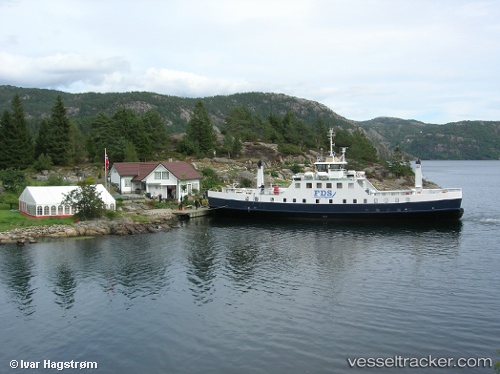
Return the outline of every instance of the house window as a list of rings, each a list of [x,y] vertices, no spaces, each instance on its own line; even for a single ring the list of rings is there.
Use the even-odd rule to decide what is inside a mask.
[[[131,187],[131,179],[124,179],[124,187]]]
[[[168,171],[164,171],[162,172],[161,173],[161,178],[164,180],[169,179],[169,173]]]
[[[154,172],[154,179],[157,180],[161,180],[162,178],[162,172]]]

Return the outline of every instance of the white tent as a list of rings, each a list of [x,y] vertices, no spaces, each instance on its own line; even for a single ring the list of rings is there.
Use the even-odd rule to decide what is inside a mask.
[[[61,217],[70,216],[76,213],[71,206],[61,204],[66,195],[75,189],[80,188],[77,186],[27,186],[19,197],[19,211],[24,214],[35,217],[43,217],[54,216]],[[96,186],[96,192],[100,194],[101,199],[104,203],[107,210],[115,210],[116,206],[116,201],[101,183]]]

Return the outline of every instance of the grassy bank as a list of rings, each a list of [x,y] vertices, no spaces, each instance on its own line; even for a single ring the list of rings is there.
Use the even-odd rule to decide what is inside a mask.
[[[11,212],[8,205],[4,204],[0,204],[0,232],[8,231],[13,229],[34,226],[52,225],[59,224],[73,224],[73,218],[34,218],[28,217],[18,212]]]

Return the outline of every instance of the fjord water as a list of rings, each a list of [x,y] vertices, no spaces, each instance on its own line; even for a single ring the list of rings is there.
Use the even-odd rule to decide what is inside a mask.
[[[436,227],[408,225],[388,226],[231,220],[220,218],[194,219],[167,232],[137,236],[71,240],[45,241],[20,249],[13,245],[0,246],[0,373],[11,372],[10,360],[41,361],[97,361],[99,373],[331,373],[385,372],[389,369],[350,368],[346,358],[365,357],[412,357],[489,358],[500,360],[496,350],[500,348],[500,199],[500,161],[423,161],[424,176],[442,186],[463,188],[465,213],[461,223]],[[457,368],[427,368],[424,372],[455,373]],[[492,368],[467,368],[460,372],[492,373]],[[390,372],[409,372],[413,370],[397,368]]]

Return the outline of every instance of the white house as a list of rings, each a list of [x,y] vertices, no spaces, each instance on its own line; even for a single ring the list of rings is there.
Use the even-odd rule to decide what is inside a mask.
[[[18,199],[19,203],[19,211],[26,215],[38,218],[51,217],[65,217],[70,216],[76,213],[70,205],[62,205],[61,203],[67,194],[68,194],[79,186],[27,186]],[[116,210],[116,201],[101,183],[96,186],[96,192],[100,194],[101,199],[104,203],[107,210]]]
[[[134,162],[114,163],[110,171],[110,181],[117,185],[122,194],[138,192],[150,193],[153,197],[161,194],[164,199],[178,199],[182,196],[200,190],[201,186],[200,180],[201,176],[198,172],[187,163],[179,161],[169,162]]]

